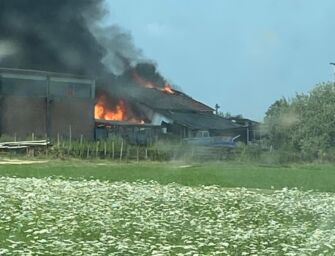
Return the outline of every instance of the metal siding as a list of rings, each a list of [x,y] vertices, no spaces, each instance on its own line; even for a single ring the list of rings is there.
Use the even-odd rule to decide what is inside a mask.
[[[50,110],[50,127],[52,137],[56,137],[58,134],[62,136],[68,137],[70,133],[70,125],[71,127],[72,138],[78,138],[81,134],[86,138],[93,139],[94,135],[94,128],[93,109],[94,101],[89,99],[67,98],[56,98],[51,101],[49,106]]]
[[[38,136],[45,136],[46,132],[46,102],[45,98],[31,97],[25,97],[8,96],[4,97],[1,97],[0,117],[1,121],[1,134],[13,135],[15,134],[19,137],[25,137],[29,136],[33,133]]]
[[[25,137],[29,136],[33,133],[37,136],[44,136],[48,133],[52,137],[56,137],[58,133],[63,136],[69,136],[69,128],[71,125],[72,135],[73,139],[83,134],[86,138],[94,139],[94,98],[95,84],[94,80],[90,80],[69,75],[27,70],[0,69],[0,85],[2,81],[1,77],[14,78],[23,78],[29,80],[44,80],[46,89],[46,97],[20,96],[0,95],[0,130],[1,134],[12,135],[16,134],[19,137]],[[86,85],[91,84],[91,92],[87,94],[87,98],[63,97],[53,97],[49,94],[50,90],[49,85],[49,81],[56,81],[82,83]],[[47,132],[47,125],[49,129]]]

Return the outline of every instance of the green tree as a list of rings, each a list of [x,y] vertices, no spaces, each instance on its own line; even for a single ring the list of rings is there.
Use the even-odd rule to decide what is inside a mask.
[[[267,133],[269,137],[270,142],[273,147],[277,149],[281,148],[285,146],[292,145],[292,140],[291,135],[292,135],[290,131],[292,127],[296,122],[295,114],[292,113],[292,109],[290,104],[288,100],[284,98],[281,98],[273,103],[269,108],[267,112],[266,111],[266,116],[264,122]]]
[[[301,153],[302,158],[309,159],[322,158],[330,155],[335,146],[335,83],[324,83],[316,86],[312,91],[307,94],[298,94],[293,98],[289,100],[282,98],[271,105],[266,113],[264,123],[269,139],[270,144],[277,149],[292,150]]]

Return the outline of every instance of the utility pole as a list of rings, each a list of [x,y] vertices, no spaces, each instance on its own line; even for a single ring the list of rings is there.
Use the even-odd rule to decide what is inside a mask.
[[[217,116],[219,113],[218,111],[220,107],[217,103],[215,106],[215,112]]]
[[[333,62],[328,63],[333,66],[333,70],[334,80],[335,83],[335,63]]]

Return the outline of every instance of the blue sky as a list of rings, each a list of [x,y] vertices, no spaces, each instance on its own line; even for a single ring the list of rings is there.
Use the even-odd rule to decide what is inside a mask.
[[[328,62],[335,62],[335,1],[330,0],[168,0],[105,0],[110,13],[107,23],[119,25],[132,34],[135,46],[143,50],[144,55],[156,62],[161,73],[171,82],[178,85],[185,93],[213,107],[217,102],[221,107],[221,111],[240,115],[261,121],[266,110],[275,100],[283,96],[292,97],[295,93],[308,92],[316,83],[334,80],[333,70]]]

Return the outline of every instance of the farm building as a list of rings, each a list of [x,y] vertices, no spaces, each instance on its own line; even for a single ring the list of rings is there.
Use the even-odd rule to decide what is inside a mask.
[[[133,86],[129,87],[123,87],[117,91],[114,91],[114,95],[118,95],[117,99],[122,99],[122,107],[117,109],[123,110],[125,114],[118,116],[111,115],[109,122],[107,116],[100,116],[99,121],[99,132],[106,127],[107,131],[102,134],[115,133],[122,125],[123,129],[127,129],[132,133],[136,126],[135,133],[141,130],[150,129],[155,131],[154,134],[159,133],[158,127],[162,133],[170,134],[180,139],[192,137],[196,136],[198,131],[208,131],[211,136],[234,136],[238,135],[238,130],[241,126],[217,115],[213,114],[213,109],[206,105],[193,99],[184,93],[171,88],[167,91],[159,88],[147,88],[139,86]],[[101,94],[105,97],[109,94],[105,92]],[[102,133],[100,132],[98,138]]]
[[[178,139],[195,137],[200,132],[206,131],[210,136],[228,136],[232,137],[242,135],[244,140],[249,140],[244,134],[244,126],[240,124],[214,114],[214,109],[194,99],[182,92],[169,87],[149,87],[142,86],[135,82],[125,85],[118,83],[113,85],[112,90],[102,86],[96,89],[94,80],[73,75],[39,71],[0,68],[0,133],[23,138],[31,135],[52,137],[61,136],[71,136],[75,138],[83,135],[86,139],[100,139],[118,135],[125,137],[132,143],[141,144],[147,142],[148,138],[152,139],[166,134]]]
[[[232,116],[230,117],[226,117],[226,119],[231,121],[235,124],[237,124],[241,127],[238,129],[240,133],[240,141],[242,141],[246,143],[258,141],[261,139],[260,127],[260,123],[250,119],[245,118],[238,116]]]
[[[38,71],[0,68],[0,130],[1,134],[16,136],[23,138],[31,135],[42,136],[55,137],[59,134],[68,136],[71,131],[73,137],[77,137],[82,134],[88,138],[93,138],[94,132],[94,125],[93,110],[95,95],[95,81],[72,75]]]

